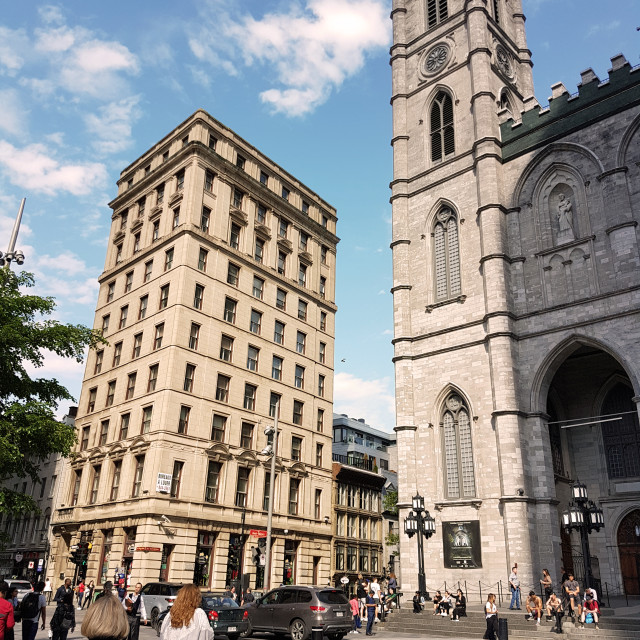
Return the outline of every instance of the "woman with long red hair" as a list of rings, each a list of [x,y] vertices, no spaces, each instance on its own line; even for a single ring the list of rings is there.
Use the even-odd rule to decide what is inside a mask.
[[[200,606],[202,599],[201,593],[196,585],[190,584],[182,587],[178,593],[176,600],[169,613],[165,618],[161,627],[160,640],[213,640],[213,632],[206,614]]]

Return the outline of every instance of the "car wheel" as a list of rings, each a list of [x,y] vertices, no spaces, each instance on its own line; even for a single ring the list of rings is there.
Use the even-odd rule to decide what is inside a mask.
[[[306,625],[304,621],[300,619],[294,619],[290,625],[290,633],[293,640],[307,640],[307,629]]]
[[[159,620],[158,622],[159,614],[159,609],[156,607],[154,607],[151,612],[151,618],[150,616],[151,624],[152,628],[156,630],[159,634],[160,629]]]
[[[239,634],[240,639],[241,638],[247,638],[251,637],[252,633],[252,627],[250,623],[248,623],[246,630],[245,630]]]

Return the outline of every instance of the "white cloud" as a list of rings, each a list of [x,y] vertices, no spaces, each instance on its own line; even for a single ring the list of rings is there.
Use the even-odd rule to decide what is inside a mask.
[[[3,167],[7,178],[14,184],[18,186],[52,195],[58,192],[64,191],[77,195],[87,194],[106,182],[107,172],[104,164],[89,162],[82,164],[62,164],[53,157],[53,153],[42,144],[32,144],[22,148],[18,148],[5,141],[0,140],[0,167]]]
[[[0,110],[0,129],[13,136],[23,136],[26,132],[26,117],[28,110],[20,99],[18,92],[14,89],[0,90],[0,104],[2,107]]]
[[[242,54],[246,66],[260,65],[272,70],[281,87],[271,88],[260,93],[261,100],[272,107],[275,112],[281,112],[291,116],[300,116],[310,112],[327,100],[332,91],[340,87],[346,79],[359,71],[363,67],[366,54],[388,47],[390,40],[390,26],[387,3],[382,0],[308,0],[303,10],[297,3],[287,12],[267,14],[257,20],[248,14],[234,19],[220,9],[221,2],[215,3],[215,29],[209,18],[198,36],[190,39],[191,50],[198,59],[229,69],[235,56]]]
[[[89,132],[94,137],[93,144],[94,148],[104,153],[112,153],[119,152],[129,147],[132,141],[132,124],[143,115],[139,106],[141,96],[130,96],[119,101],[110,103],[99,108],[98,114],[90,114],[85,117],[85,123]]]
[[[23,54],[29,50],[29,40],[24,30],[12,30],[6,27],[0,26],[0,75],[3,73],[14,77],[24,64],[25,60]]]
[[[52,5],[45,5],[38,8],[38,13],[43,21],[47,24],[62,24],[64,21],[62,10],[58,6]]]
[[[596,35],[602,32],[610,32],[616,30],[620,25],[620,21],[614,20],[606,24],[598,23],[591,26],[588,30],[585,37],[588,38]]]
[[[346,414],[353,418],[363,418],[371,426],[391,431],[395,425],[395,400],[393,388],[393,381],[389,378],[366,380],[344,372],[338,372],[334,378],[334,412]]]

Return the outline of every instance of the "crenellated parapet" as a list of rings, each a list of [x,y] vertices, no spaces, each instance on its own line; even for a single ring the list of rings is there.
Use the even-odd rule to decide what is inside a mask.
[[[632,67],[623,55],[619,54],[611,59],[611,68],[608,73],[608,79],[601,81],[591,68],[583,71],[577,93],[571,95],[562,82],[552,85],[548,106],[543,108],[532,95],[524,100],[524,107],[519,120],[511,118],[500,125],[503,161],[507,161],[532,150],[583,128],[587,125],[611,116],[640,102],[640,66]]]

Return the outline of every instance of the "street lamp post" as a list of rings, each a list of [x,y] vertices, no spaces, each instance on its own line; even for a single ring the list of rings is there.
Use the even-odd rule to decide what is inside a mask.
[[[421,596],[427,592],[424,564],[424,538],[429,539],[435,532],[435,520],[424,507],[424,499],[421,495],[417,494],[412,498],[412,509],[409,513],[404,522],[404,527],[406,535],[411,539],[416,532],[418,536],[418,586]]]
[[[568,532],[574,530],[580,533],[585,573],[585,589],[593,587],[593,577],[590,558],[590,552],[588,535],[593,531],[599,531],[604,525],[603,511],[592,501],[588,499],[586,486],[577,480],[571,487],[572,500],[569,504],[568,509],[562,513],[562,523]]]
[[[272,531],[273,508],[275,479],[275,474],[278,434],[278,426],[279,398],[274,405],[274,425],[266,427],[264,430],[265,436],[273,435],[272,442],[265,447],[262,452],[265,455],[271,455],[271,463],[269,492],[268,515],[266,544],[265,555],[265,573],[264,581],[265,591],[270,590],[271,578],[271,569],[270,565],[271,557]]]
[[[19,210],[12,232],[7,252],[3,254],[0,250],[0,267],[5,266],[5,264],[7,269],[10,267],[10,263],[15,260],[18,265],[22,265],[24,262],[24,255],[21,250],[16,251],[15,247],[20,226],[25,204],[26,198],[23,198],[21,202]]]

